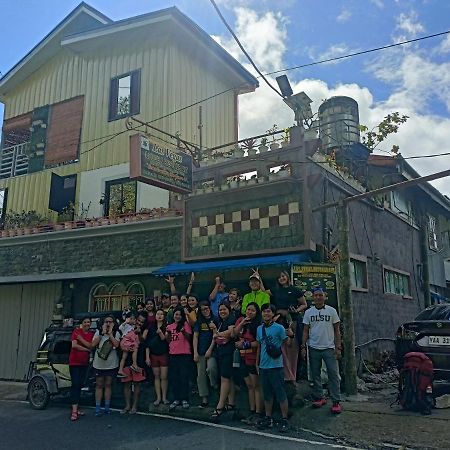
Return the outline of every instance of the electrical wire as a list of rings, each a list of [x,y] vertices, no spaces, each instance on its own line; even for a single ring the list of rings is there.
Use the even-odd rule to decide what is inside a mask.
[[[336,61],[370,53],[388,49],[432,38],[446,35],[450,34],[450,30],[445,31],[437,33],[399,42],[361,51],[355,52],[348,54],[317,61],[300,65],[295,66],[266,73],[264,74],[267,76],[299,69]]]
[[[266,77],[259,69],[243,46],[234,32],[222,14],[215,1],[216,0],[210,0],[211,3],[225,26],[231,34],[239,47],[259,75],[270,88],[278,95],[282,98],[284,98],[283,94],[277,89],[268,81]]]

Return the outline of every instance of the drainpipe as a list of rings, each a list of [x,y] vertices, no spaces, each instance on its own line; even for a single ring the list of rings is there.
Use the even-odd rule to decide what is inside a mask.
[[[424,306],[427,307],[431,305],[430,279],[429,274],[428,244],[428,239],[427,224],[426,215],[422,213],[421,215],[420,240],[421,257],[422,269],[422,283],[424,295]]]

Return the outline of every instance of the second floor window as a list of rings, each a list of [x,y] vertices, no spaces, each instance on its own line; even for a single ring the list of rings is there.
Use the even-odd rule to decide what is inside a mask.
[[[109,121],[117,120],[126,117],[140,113],[140,70],[136,70],[125,74],[121,75],[112,79],[110,83],[109,104]]]
[[[367,267],[366,262],[351,258],[350,261],[350,269],[351,287],[359,289],[367,289],[368,285],[367,280]]]
[[[408,274],[391,269],[384,268],[384,292],[403,296],[408,297],[410,296],[410,278],[409,274]]]
[[[436,225],[436,218],[432,216],[428,216],[428,240],[429,248],[434,251],[438,250],[437,234]]]

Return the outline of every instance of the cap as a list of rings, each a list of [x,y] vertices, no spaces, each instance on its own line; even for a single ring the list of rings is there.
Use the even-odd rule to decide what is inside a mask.
[[[169,294],[165,292],[164,291],[161,295],[161,297],[170,297],[170,294]]]
[[[259,274],[253,273],[249,278],[249,280],[254,279],[259,280],[257,281],[261,282],[261,278]]]
[[[319,292],[325,293],[325,289],[321,287],[314,287],[316,288],[312,288],[311,291],[312,293]]]

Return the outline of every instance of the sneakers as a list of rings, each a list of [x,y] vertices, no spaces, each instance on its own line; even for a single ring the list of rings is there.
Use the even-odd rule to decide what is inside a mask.
[[[248,416],[242,419],[241,418],[241,422],[246,424],[249,425],[255,425],[260,419],[261,421],[261,417],[255,413],[250,413]]]
[[[327,403],[327,399],[325,398],[320,398],[322,399],[318,399],[313,402],[312,405],[315,408],[319,408],[323,406]]]
[[[175,409],[176,407],[180,406],[180,401],[176,400],[171,403],[169,407],[169,411],[171,411]]]
[[[283,418],[280,423],[279,426],[279,431],[285,433],[283,432],[287,432],[289,429],[289,424],[287,419],[285,418]]]
[[[190,405],[189,404],[186,400],[183,400],[182,403],[182,408],[185,409],[189,409]]]
[[[342,412],[342,408],[339,402],[334,402],[331,408],[331,412],[334,414],[340,414]]]
[[[265,417],[257,422],[257,427],[258,429],[262,429],[273,428],[273,419],[270,417],[265,416]]]

